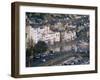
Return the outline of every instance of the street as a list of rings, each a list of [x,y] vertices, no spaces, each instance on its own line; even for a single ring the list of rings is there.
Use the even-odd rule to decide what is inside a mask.
[[[44,55],[42,54],[41,56],[37,56],[37,57],[32,59],[31,62],[31,67],[42,66],[50,66],[54,65],[52,66],[57,65],[74,65],[85,64],[89,64],[89,56],[86,55],[90,53],[86,53],[86,49],[85,51],[80,50],[82,49],[77,50],[79,49],[75,50],[77,49],[73,49],[77,47],[76,45],[77,41],[71,41],[73,42],[69,42],[65,44],[60,45],[62,44],[57,44],[53,46],[52,46],[54,50],[55,48],[56,47],[62,47],[60,46],[64,47],[63,51],[57,52],[57,51],[53,53],[49,53],[45,55],[44,53]],[[78,52],[81,51],[83,52]]]

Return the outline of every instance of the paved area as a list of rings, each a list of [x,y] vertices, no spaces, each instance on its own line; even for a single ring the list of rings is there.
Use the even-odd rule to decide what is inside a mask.
[[[84,64],[89,64],[89,56],[88,57],[87,54],[88,54],[89,55],[89,54],[90,53],[85,54],[87,53],[83,52],[84,53],[75,52],[75,50],[72,50],[72,47],[71,50],[67,51],[60,52],[56,52],[52,54],[50,52],[48,55],[40,57],[41,58],[32,59],[31,62],[31,67],[41,66],[45,66],[60,65],[69,65]],[[59,44],[61,43],[57,44],[53,45],[55,46],[52,45],[53,49],[54,48],[58,46],[61,47],[63,45],[64,46],[68,46],[66,47],[71,46],[72,46],[76,44],[78,42],[76,41],[70,41],[72,42],[65,43]]]

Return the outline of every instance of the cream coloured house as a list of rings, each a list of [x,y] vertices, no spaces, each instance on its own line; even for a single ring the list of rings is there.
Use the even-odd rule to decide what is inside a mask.
[[[41,29],[42,28],[32,28],[32,26],[26,26],[26,41],[27,43],[29,39],[32,39],[35,44],[40,40],[47,42],[45,43],[50,43],[52,46],[54,43],[55,42],[59,42],[60,40],[60,33],[59,32],[55,32],[51,31],[49,27],[47,26],[45,26],[45,27]]]
[[[53,45],[54,45],[55,42],[60,42],[60,32],[53,32],[52,29],[51,31],[49,26],[42,26],[42,29],[41,26],[37,28],[33,28],[33,27],[29,25],[27,26],[26,27],[26,43],[29,42],[30,39],[32,39],[34,44],[33,45],[37,43],[39,40],[44,41],[48,44]],[[68,31],[70,32],[65,31],[63,36],[63,40],[67,42],[75,39],[76,37],[76,32],[74,31]],[[31,44],[31,43],[30,42],[30,44]],[[27,45],[26,44],[26,46],[27,46]]]

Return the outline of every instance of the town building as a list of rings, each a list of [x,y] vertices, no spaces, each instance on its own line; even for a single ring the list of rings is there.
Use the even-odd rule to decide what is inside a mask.
[[[47,25],[42,26],[34,27],[30,25],[26,26],[26,43],[28,43],[31,38],[33,41],[32,45],[36,44],[37,42],[41,40],[41,41],[45,41],[48,45],[55,45],[53,44],[58,42],[59,44],[60,40],[60,35],[61,37],[60,32],[56,31],[58,32],[55,31],[55,32],[51,30],[49,26],[48,25],[46,26]],[[62,40],[65,42],[67,42],[75,39],[76,37],[76,32],[74,31],[64,31],[63,35],[62,39],[63,38]]]

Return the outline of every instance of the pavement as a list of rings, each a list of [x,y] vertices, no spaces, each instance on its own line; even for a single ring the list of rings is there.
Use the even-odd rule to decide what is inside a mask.
[[[73,62],[77,61],[77,58],[80,62],[81,63],[77,62],[76,64],[86,64],[86,62],[84,62],[86,58],[87,59],[87,63],[90,63],[89,62],[89,57],[83,57],[87,54],[82,54],[77,52],[76,54],[76,52],[72,50],[72,47],[71,50],[67,51],[59,52],[54,52],[51,56],[51,53],[47,54],[49,55],[43,56],[41,57],[36,59],[32,59],[31,63],[31,67],[42,66],[50,66],[59,65],[63,65],[64,61],[68,62],[68,60],[70,65],[72,61]],[[54,48],[59,46],[60,48],[63,44],[63,46],[69,46],[76,45],[77,44],[77,40],[76,42],[75,40],[70,42],[64,43],[60,43],[50,46]],[[71,60],[74,56],[75,59]],[[73,65],[75,65],[74,63]]]

